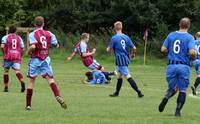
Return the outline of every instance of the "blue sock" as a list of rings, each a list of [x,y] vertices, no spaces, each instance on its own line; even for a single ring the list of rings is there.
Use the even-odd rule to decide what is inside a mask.
[[[172,89],[173,90],[168,90],[165,96],[166,99],[168,100],[169,99],[176,94],[176,90]]]
[[[137,85],[134,80],[130,77],[130,78],[127,79],[131,86],[137,93],[141,93],[141,91],[139,90]]]
[[[177,105],[176,109],[180,111],[182,108],[185,102],[186,98],[186,93],[184,92],[179,92],[179,94],[177,100]]]
[[[117,81],[116,89],[115,94],[118,95],[122,85],[123,80],[121,79],[123,78],[119,78]]]

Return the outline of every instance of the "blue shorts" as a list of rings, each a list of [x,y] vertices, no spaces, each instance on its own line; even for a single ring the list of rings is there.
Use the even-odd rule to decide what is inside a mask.
[[[93,60],[93,63],[86,68],[88,68],[92,70],[96,70],[94,69],[98,70],[101,70],[102,66],[95,60]]]
[[[187,89],[189,84],[190,74],[190,67],[187,65],[179,64],[176,64],[172,65],[168,65],[167,68],[166,73],[166,77],[168,84],[168,90],[170,90],[178,88],[180,91],[185,92],[186,92]]]
[[[47,76],[51,78],[53,78],[53,72],[50,61],[50,57],[48,57],[44,60],[40,60],[37,58],[32,58],[30,59],[28,67],[28,71],[27,76],[30,78],[34,78],[38,76],[39,75],[43,76],[41,77],[45,77]]]
[[[117,70],[118,72],[119,73],[126,76],[129,74],[129,71],[127,66],[118,66]]]
[[[4,61],[3,66],[4,68],[8,69],[13,68],[15,70],[20,70],[21,63],[20,65],[20,63],[16,63],[11,61]]]
[[[199,75],[200,75],[200,60],[198,59],[197,59],[193,61],[193,65],[195,66],[196,74]]]

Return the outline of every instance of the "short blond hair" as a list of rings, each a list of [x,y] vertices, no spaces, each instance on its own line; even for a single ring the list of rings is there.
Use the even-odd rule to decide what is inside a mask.
[[[89,33],[82,33],[81,36],[81,40],[82,40],[89,37]]]
[[[185,29],[189,29],[190,27],[190,19],[187,17],[185,17],[181,19],[179,23],[180,28]]]
[[[120,21],[118,21],[114,23],[114,28],[116,31],[121,30],[122,30],[123,26],[122,27],[122,22]]]
[[[200,39],[200,32],[197,32],[195,35],[196,40],[197,39]]]

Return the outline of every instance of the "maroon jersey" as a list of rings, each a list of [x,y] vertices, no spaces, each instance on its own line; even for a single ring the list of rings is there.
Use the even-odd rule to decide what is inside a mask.
[[[21,41],[21,37],[15,34],[9,34],[9,35],[7,35],[7,37],[4,40],[2,40],[2,44],[5,44],[5,46],[3,50],[4,50],[4,60],[6,60],[6,61],[12,61],[12,62],[21,63],[21,48],[23,48],[24,46],[21,46],[21,42],[22,42],[22,45],[23,45],[23,41]]]
[[[93,62],[93,56],[92,55],[85,57],[82,56],[82,54],[80,46],[81,42],[80,42],[76,44],[75,49],[76,53],[80,55],[81,58],[83,63],[86,67],[90,66]],[[89,52],[89,50],[87,47],[86,52]]]
[[[30,45],[35,44],[36,47],[34,51],[32,52],[31,57],[41,59],[39,60],[44,60],[47,56],[48,58],[49,53],[49,49],[51,45],[51,33],[48,31],[42,29],[38,29],[40,30],[35,30],[37,31],[33,32],[34,33],[34,37],[36,41],[31,41]]]

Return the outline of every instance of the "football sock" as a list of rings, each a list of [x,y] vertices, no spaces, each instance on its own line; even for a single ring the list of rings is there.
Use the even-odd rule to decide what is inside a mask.
[[[131,86],[138,94],[142,92],[139,90],[137,85],[134,80],[130,77],[130,78],[127,79]]]
[[[27,89],[26,102],[26,107],[29,106],[31,106],[31,102],[33,91],[33,89]]]
[[[166,99],[168,100],[169,99],[176,94],[176,90],[172,89],[174,90],[168,90],[166,95],[165,96]]]
[[[21,83],[25,83],[23,81],[23,75],[20,73],[16,73],[16,75],[18,79]]]
[[[122,85],[123,80],[121,79],[123,78],[119,78],[117,81],[116,89],[115,94],[118,95]]]
[[[53,92],[55,97],[60,96],[59,91],[55,83],[51,83],[50,86]]]
[[[179,92],[179,94],[177,100],[177,105],[176,110],[179,111],[181,110],[185,102],[186,98],[186,93],[184,92]]]
[[[194,88],[195,86],[195,90],[197,88],[200,83],[200,77],[197,77],[195,81]]]
[[[5,89],[6,88],[8,88],[9,77],[8,74],[4,74],[3,76]]]

